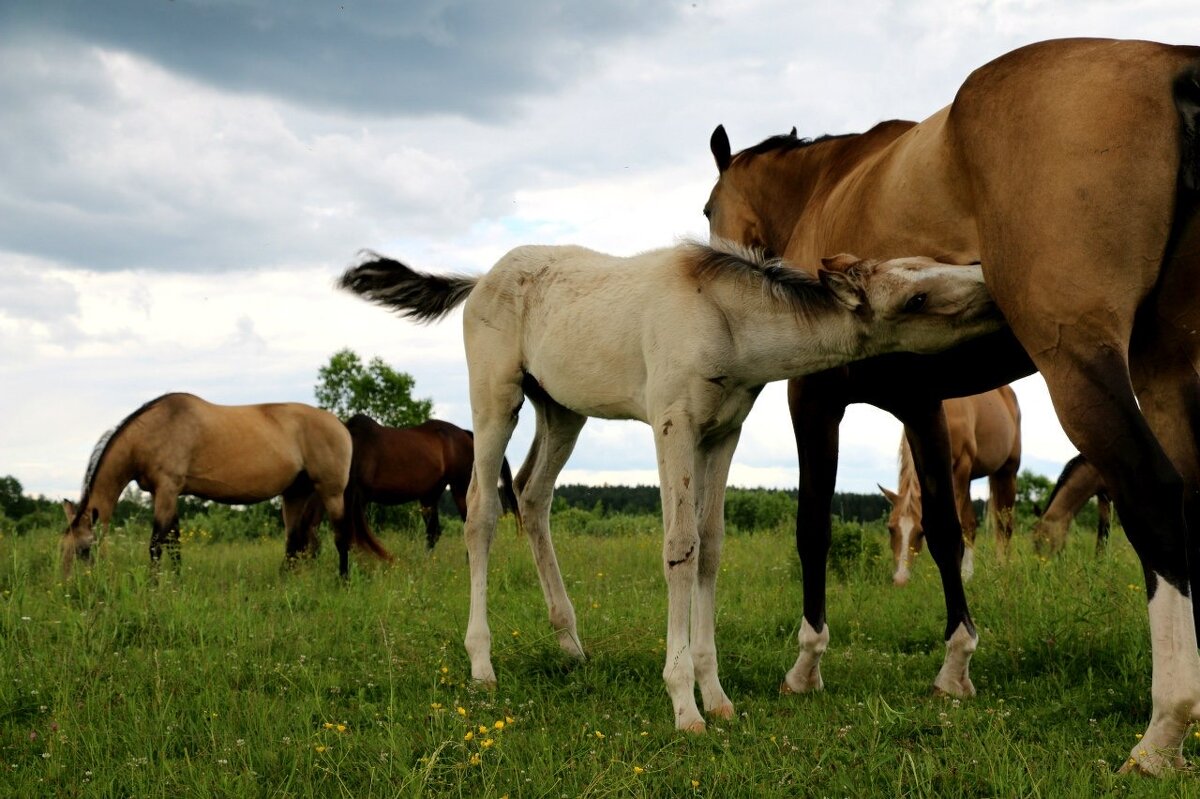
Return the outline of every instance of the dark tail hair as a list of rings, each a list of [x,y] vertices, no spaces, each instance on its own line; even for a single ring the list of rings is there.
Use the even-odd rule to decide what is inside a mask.
[[[1180,115],[1181,125],[1181,150],[1180,179],[1183,186],[1193,191],[1200,191],[1200,62],[1191,65],[1176,77],[1173,87],[1174,101]]]
[[[502,459],[501,474],[501,498],[505,510],[510,512],[514,515],[519,532],[523,529],[523,523],[516,494],[513,485],[513,478],[509,463],[506,457]]]
[[[390,563],[395,559],[371,531],[365,512],[365,501],[360,487],[352,475],[351,479],[344,493],[344,499],[346,519],[352,532],[352,544],[369,550],[379,558]]]
[[[417,271],[399,262],[368,251],[363,254],[367,260],[347,270],[336,283],[338,287],[356,294],[371,302],[399,312],[402,316],[423,322],[430,322],[438,320],[464,301],[479,280],[478,276],[456,275],[433,275]]]

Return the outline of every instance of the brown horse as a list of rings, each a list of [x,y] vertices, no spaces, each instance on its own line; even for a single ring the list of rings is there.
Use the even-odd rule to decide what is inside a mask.
[[[366,529],[365,502],[372,502],[389,505],[417,501],[426,526],[426,544],[428,551],[433,549],[441,534],[438,505],[445,488],[449,488],[461,518],[466,520],[467,496],[474,459],[474,440],[471,432],[444,421],[430,420],[412,427],[398,428],[381,425],[365,414],[357,414],[345,423],[352,437],[354,450],[349,483],[346,490],[347,510],[359,527]],[[519,516],[509,463],[504,458],[501,469],[501,495],[504,507]]]
[[[350,435],[340,421],[329,412],[296,402],[235,406],[215,405],[191,394],[171,393],[146,403],[100,439],[91,456],[79,504],[63,502],[69,523],[62,542],[64,572],[69,570],[75,557],[90,558],[97,523],[107,525],[123,488],[132,481],[152,495],[154,516],[150,547],[151,561],[158,564],[165,546],[177,567],[179,562],[178,496],[184,494],[228,504],[250,504],[282,495],[283,518],[287,532],[286,557],[298,556],[308,541],[304,507],[314,493],[320,500],[335,529],[340,575],[348,575],[348,551],[352,540],[386,559],[387,553],[366,528],[355,528],[344,512],[343,497],[350,468],[352,448]]]
[[[1111,499],[1099,473],[1081,454],[1067,462],[1047,500],[1047,504],[1033,530],[1034,543],[1038,551],[1053,554],[1063,549],[1071,522],[1081,509],[1094,495],[1097,499],[1098,515],[1096,554],[1100,556],[1105,550],[1109,534],[1111,513]]]
[[[706,208],[712,236],[756,246],[813,270],[827,254],[848,251],[876,259],[916,253],[959,264],[982,261],[989,289],[1012,327],[936,357],[888,356],[791,382],[788,394],[800,453],[800,498],[796,537],[803,569],[804,605],[800,655],[785,684],[797,692],[820,687],[819,659],[828,642],[824,598],[830,503],[837,461],[838,424],[848,402],[868,402],[896,414],[907,426],[925,498],[925,533],[943,582],[947,611],[947,656],[934,686],[957,697],[974,694],[967,667],[978,640],[960,578],[961,536],[952,498],[948,440],[940,400],[990,389],[1037,369],[1042,373],[1067,436],[1099,471],[1122,507],[1124,527],[1145,568],[1154,668],[1151,722],[1126,767],[1155,773],[1182,761],[1181,742],[1200,709],[1200,673],[1191,585],[1200,585],[1200,336],[1200,186],[1200,48],[1135,41],[1076,39],[1041,42],[1009,53],[973,71],[950,104],[923,122],[887,121],[862,134],[806,140],[783,134],[733,155],[724,129],[718,126],[710,142],[720,175]]]
[[[1012,534],[1017,479],[1021,455],[1020,411],[1015,393],[1008,385],[991,391],[962,398],[947,399],[943,404],[949,432],[954,494],[962,527],[965,550],[960,571],[966,580],[973,574],[973,552],[978,524],[970,493],[970,481],[980,477],[989,477],[989,509],[992,526],[1000,552],[1006,555]],[[923,537],[920,485],[907,437],[902,435],[900,443],[898,493],[880,487],[892,506],[888,522],[895,569],[893,578],[895,585],[905,585],[909,580],[911,559],[922,549]]]

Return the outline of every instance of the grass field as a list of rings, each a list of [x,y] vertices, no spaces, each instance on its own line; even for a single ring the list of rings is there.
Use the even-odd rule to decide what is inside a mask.
[[[824,693],[781,697],[777,686],[795,658],[800,606],[799,571],[789,533],[779,530],[728,538],[718,592],[718,642],[723,683],[739,714],[697,738],[677,734],[661,678],[666,599],[660,564],[660,532],[648,521],[643,532],[610,537],[561,534],[556,543],[589,661],[575,666],[558,655],[526,544],[505,526],[492,550],[491,615],[498,690],[472,687],[461,641],[467,616],[467,572],[461,539],[452,528],[431,557],[415,538],[385,537],[398,559],[386,568],[357,555],[350,585],[339,584],[331,545],[318,561],[281,574],[282,540],[213,544],[185,541],[182,573],[151,580],[146,560],[147,530],[111,534],[97,566],[64,582],[58,572],[55,534],[0,538],[0,796],[447,796],[569,797],[584,796],[1200,796],[1200,782],[1188,773],[1151,781],[1114,774],[1148,720],[1150,667],[1144,592],[1136,559],[1118,532],[1105,559],[1094,559],[1091,540],[1077,532],[1064,558],[1039,562],[1022,534],[1011,565],[997,566],[985,541],[968,591],[982,640],[971,669],[979,697],[959,702],[930,694],[942,656],[943,601],[932,561],[923,554],[907,589],[893,589],[884,560],[858,557],[830,587],[831,646],[823,662]],[[868,528],[867,553],[883,553],[883,526]],[[1189,737],[1184,753],[1195,760],[1200,741]]]

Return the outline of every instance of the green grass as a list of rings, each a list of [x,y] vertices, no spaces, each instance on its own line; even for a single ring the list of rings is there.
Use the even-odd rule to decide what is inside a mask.
[[[467,615],[467,571],[461,538],[451,528],[432,557],[416,539],[385,538],[398,560],[386,569],[357,555],[350,585],[339,584],[331,545],[318,561],[281,574],[282,541],[183,545],[183,572],[152,581],[146,561],[147,530],[109,536],[97,566],[64,582],[58,573],[56,537],[48,532],[0,539],[0,796],[505,796],[840,796],[865,797],[1200,795],[1200,784],[1188,773],[1151,781],[1114,774],[1149,716],[1150,654],[1140,569],[1124,538],[1115,536],[1106,559],[1095,560],[1090,538],[1078,534],[1062,559],[1039,562],[1023,534],[1010,565],[998,566],[984,541],[968,591],[982,640],[971,671],[980,695],[960,702],[930,694],[942,658],[943,600],[932,561],[923,553],[906,590],[892,588],[884,561],[862,558],[829,588],[830,648],[823,662],[824,693],[800,697],[778,695],[780,680],[795,658],[801,587],[791,537],[783,530],[728,538],[718,593],[718,642],[723,683],[739,714],[696,738],[676,733],[661,677],[666,599],[658,528],[612,537],[560,535],[557,548],[589,660],[576,666],[559,656],[526,544],[503,527],[493,548],[490,605],[498,690],[475,688],[461,643]],[[882,552],[882,526],[868,526],[869,552]],[[1189,737],[1184,753],[1195,760],[1199,742]]]

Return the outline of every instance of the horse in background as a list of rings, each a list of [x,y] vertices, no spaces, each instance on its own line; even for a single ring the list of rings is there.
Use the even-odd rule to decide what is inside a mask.
[[[989,479],[989,516],[1001,556],[1006,558],[1013,530],[1013,519],[1021,454],[1020,410],[1015,393],[1008,385],[991,391],[966,397],[948,399],[943,402],[949,433],[954,495],[963,532],[964,550],[961,568],[963,579],[970,579],[974,569],[974,547],[978,523],[970,493],[970,481],[985,476]],[[901,587],[908,583],[912,558],[921,550],[924,539],[920,485],[907,436],[902,434],[900,442],[898,489],[894,492],[879,486],[892,506],[888,521],[894,565],[893,583]]]
[[[954,263],[982,262],[989,289],[1010,327],[932,358],[891,356],[793,380],[788,391],[800,462],[796,544],[803,568],[804,621],[797,664],[785,679],[793,691],[813,690],[821,681],[804,677],[827,646],[824,578],[831,537],[830,506],[837,466],[838,425],[848,403],[868,402],[897,415],[907,428],[923,490],[925,534],[942,578],[946,611],[946,657],[933,685],[954,696],[973,696],[968,664],[978,644],[959,570],[963,538],[952,498],[948,441],[941,399],[978,393],[1040,370],[1067,438],[1095,465],[1121,507],[1123,526],[1144,568],[1153,658],[1152,716],[1124,768],[1156,773],[1183,765],[1182,744],[1189,725],[1200,716],[1200,603],[1192,602],[1200,572],[1200,526],[1200,336],[1200,165],[1200,47],[1099,39],[1060,39],[1028,45],[996,58],[972,72],[947,106],[921,122],[891,120],[860,134],[804,139],[781,134],[733,155],[723,126],[715,130],[709,144],[720,174],[705,207],[711,237],[761,248],[814,271],[823,255],[847,251],[877,259],[917,253]]]
[[[1098,519],[1095,551],[1097,556],[1104,554],[1110,532],[1111,498],[1097,469],[1080,454],[1067,462],[1046,501],[1046,508],[1040,515],[1033,531],[1033,538],[1036,550],[1040,553],[1056,554],[1064,548],[1071,521],[1094,495],[1097,500]]]
[[[536,428],[530,452],[514,482],[551,621],[563,651],[582,659],[574,611],[566,592],[550,538],[549,513],[554,484],[588,417],[642,420],[653,427],[664,516],[663,571],[668,586],[668,620],[663,677],[672,702],[676,728],[698,733],[706,728],[694,695],[698,682],[706,711],[725,720],[735,713],[719,682],[714,632],[715,586],[724,532],[723,507],[728,470],[743,423],[762,387],[768,382],[894,349],[935,350],[1000,326],[976,267],[946,267],[925,258],[866,263],[849,256],[829,259],[816,277],[736,248],[727,252],[692,243],[621,259],[578,247],[520,247],[508,253],[483,277],[427,275],[378,255],[343,274],[341,287],[417,320],[434,321],[464,302],[463,326],[476,445],[465,532],[471,575],[470,615],[465,640],[474,680],[495,684],[487,613],[487,561],[500,507],[495,487],[504,453],[526,396],[536,408]]]
[[[306,546],[308,538],[305,505],[315,495],[334,526],[341,577],[348,577],[348,554],[351,543],[361,545],[383,559],[391,557],[366,528],[356,527],[344,512],[344,497],[351,464],[352,446],[350,434],[333,413],[295,402],[234,406],[217,405],[187,393],[170,393],[151,400],[126,417],[115,429],[101,437],[90,458],[78,504],[63,500],[68,526],[61,543],[64,573],[68,573],[75,558],[88,560],[96,538],[96,525],[107,527],[122,490],[132,481],[152,496],[153,522],[149,551],[152,564],[158,565],[165,548],[177,570],[180,562],[177,500],[181,493],[226,504],[251,504],[280,496],[287,537],[286,557],[293,560]]]
[[[429,420],[415,426],[400,428],[381,425],[366,414],[356,414],[345,423],[353,442],[353,454],[346,494],[346,511],[361,529],[369,528],[364,509],[367,502],[394,505],[417,501],[425,524],[427,550],[432,551],[441,534],[438,504],[445,490],[449,488],[461,518],[466,520],[468,490],[474,458],[474,438],[471,432],[445,421]],[[506,458],[501,463],[500,483],[502,506],[520,519],[511,471]]]

